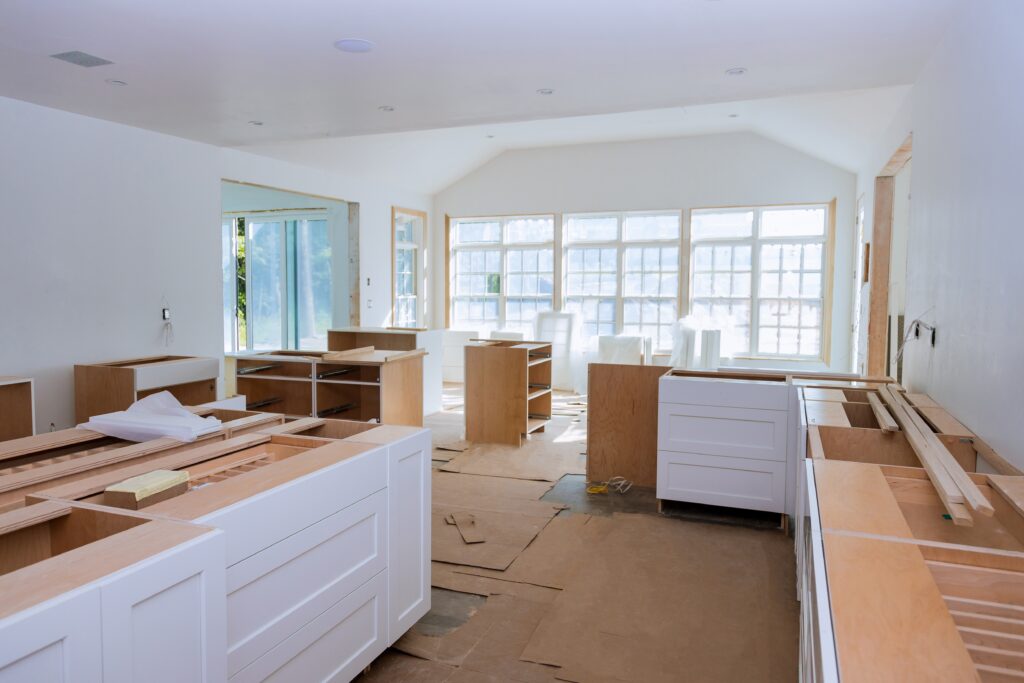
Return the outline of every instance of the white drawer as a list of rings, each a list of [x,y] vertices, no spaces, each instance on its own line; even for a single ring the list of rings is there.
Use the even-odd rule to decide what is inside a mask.
[[[220,374],[220,368],[218,359],[198,357],[164,362],[142,364],[135,367],[135,391],[141,391],[156,388],[218,378]]]
[[[226,566],[230,566],[386,487],[387,472],[386,449],[377,448],[262,492],[196,520],[200,523],[215,526],[226,531]]]
[[[661,403],[659,407],[658,430],[658,450],[757,459],[785,461],[787,452],[788,413],[783,411],[729,408],[720,407]]]
[[[279,542],[230,568],[227,579],[227,606],[228,674],[233,675],[310,622],[328,606],[337,602],[385,568],[387,564],[385,538],[387,523],[387,494],[381,491]]]
[[[786,462],[725,457],[710,455],[658,451],[657,495],[659,499],[673,500],[773,512],[783,512],[785,503]]]
[[[788,410],[790,406],[790,394],[796,390],[792,386],[783,382],[702,378],[693,378],[674,376],[664,376],[659,381],[659,402],[772,410]]]
[[[386,570],[325,611],[319,616],[265,655],[229,679],[234,683],[247,683],[261,681],[278,681],[282,683],[308,682],[333,680],[349,681],[386,649]]]

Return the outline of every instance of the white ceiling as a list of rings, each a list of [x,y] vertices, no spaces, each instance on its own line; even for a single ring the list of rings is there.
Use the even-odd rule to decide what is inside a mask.
[[[505,150],[573,144],[649,139],[730,132],[755,132],[855,173],[874,159],[869,156],[909,94],[909,85],[881,88],[610,114],[337,138],[247,146],[247,151],[344,174],[352,173],[427,194],[436,193]]]
[[[658,109],[670,112],[637,114],[628,125],[653,125],[679,106],[898,85],[912,83],[958,0],[295,0],[4,0],[0,5],[0,95],[226,146]],[[47,55],[78,49],[115,62],[111,65],[83,68],[51,59]],[[371,54],[343,54],[332,46],[337,39],[362,37],[378,44]],[[456,132],[437,132],[416,144],[430,145]],[[731,66],[750,69],[744,77],[725,76]],[[106,84],[107,78],[128,82],[124,88]],[[554,88],[551,97],[535,94],[538,88]],[[394,112],[378,111],[382,104],[396,107]]]

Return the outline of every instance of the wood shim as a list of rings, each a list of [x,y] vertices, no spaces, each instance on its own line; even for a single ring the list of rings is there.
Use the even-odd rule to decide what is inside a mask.
[[[888,386],[880,387],[880,394],[892,410],[904,433],[932,482],[944,506],[957,526],[972,526],[973,519],[964,504],[964,495],[941,460],[940,450],[948,453],[942,445],[938,450],[930,445],[910,414],[910,410],[902,400]]]

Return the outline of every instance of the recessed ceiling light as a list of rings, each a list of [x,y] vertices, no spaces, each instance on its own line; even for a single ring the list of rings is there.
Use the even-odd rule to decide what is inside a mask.
[[[264,125],[263,121],[255,120],[251,120],[247,123],[250,125],[259,127]]]
[[[554,92],[554,90],[549,88],[542,88],[535,91],[540,95],[552,95]]]
[[[739,114],[733,113],[728,115],[729,118],[738,118],[739,116]]]
[[[390,105],[383,105],[377,108],[380,109],[378,110],[385,112],[393,112],[395,109],[395,107]]]
[[[495,138],[495,135],[491,134],[487,134],[486,137],[486,138],[491,139]]]
[[[748,69],[744,67],[737,67],[735,68],[731,68],[725,71],[726,74],[732,76],[741,76],[747,73]]]
[[[371,51],[376,46],[373,42],[363,39],[350,38],[336,41],[334,45],[338,50],[349,53],[366,53]]]
[[[110,85],[115,86],[121,87],[127,85],[127,83],[121,80],[113,79],[106,79],[105,82]]]

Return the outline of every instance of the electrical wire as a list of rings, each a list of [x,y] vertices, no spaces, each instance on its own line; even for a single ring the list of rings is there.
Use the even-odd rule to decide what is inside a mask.
[[[925,328],[930,331],[934,331],[935,327],[924,322],[922,318],[934,310],[934,305],[919,316],[912,320],[906,329],[904,337],[900,344],[897,353],[896,360],[897,364],[901,361],[906,345],[910,340],[911,335],[914,331],[917,325]]]

